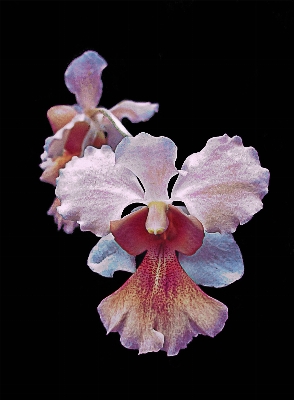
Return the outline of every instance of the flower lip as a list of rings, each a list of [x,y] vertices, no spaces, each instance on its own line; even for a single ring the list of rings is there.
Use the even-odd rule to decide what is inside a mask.
[[[168,205],[166,213],[169,223],[167,229],[162,233],[157,235],[148,233],[146,229],[146,221],[148,217],[148,207],[144,207],[137,211],[130,214],[122,219],[110,222],[110,230],[118,244],[131,255],[138,255],[152,247],[161,243],[167,243],[170,248],[187,255],[192,255],[201,247],[204,236],[204,232],[202,224],[194,217],[185,215],[173,205]]]

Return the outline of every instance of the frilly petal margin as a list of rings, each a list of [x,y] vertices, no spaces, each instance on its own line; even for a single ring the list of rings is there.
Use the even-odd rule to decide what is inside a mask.
[[[168,201],[168,197],[167,188],[170,178],[179,173],[175,167],[175,162],[177,154],[177,148],[173,141],[166,137],[154,137],[141,131],[136,137],[126,138],[117,146],[116,153],[116,163],[127,168],[135,174],[141,181],[145,190],[144,202],[159,201]]]
[[[139,354],[162,350],[166,351],[168,356],[178,355],[179,350],[185,348],[190,341],[199,334],[207,335],[213,337],[221,331],[227,319],[227,306],[207,295],[191,280],[178,263],[175,252],[166,247],[159,246],[149,250],[138,269],[121,288],[103,300],[98,307],[98,312],[107,332],[120,332],[122,345],[131,349],[139,349]]]
[[[125,168],[115,165],[115,157],[113,152],[109,146],[103,146],[99,149],[89,146],[85,150],[83,158],[73,157],[71,161],[67,163],[66,167],[60,171],[60,175],[57,181],[56,195],[61,201],[61,205],[57,210],[64,218],[78,222],[82,231],[90,231],[99,236],[106,236],[109,232],[109,225],[111,220],[115,220],[120,218],[123,210],[127,205],[137,202],[142,202],[144,193],[137,179],[133,173]]]
[[[268,191],[269,171],[261,167],[256,149],[249,147],[244,147],[241,138],[237,136],[230,138],[227,134],[209,139],[205,147],[201,152],[190,155],[185,161],[182,168],[185,173],[179,175],[172,192],[172,200],[180,200],[184,202],[190,214],[196,216],[201,222],[207,232],[233,233],[239,224],[244,224],[250,220],[254,214],[263,207],[261,200]]]
[[[136,272],[136,266],[135,257],[130,255],[120,247],[114,239],[113,235],[111,233],[106,236],[101,238],[91,251],[89,255],[87,263],[91,270],[105,277],[113,277],[113,273],[118,270],[125,271],[132,273]]]
[[[62,156],[64,148],[70,133],[77,123],[82,122],[89,125],[89,129],[92,124],[91,119],[84,114],[77,114],[72,120],[60,129],[52,136],[47,138],[45,142],[44,150],[48,152],[48,157],[53,158],[60,156]]]
[[[121,121],[124,117],[125,118],[129,119],[132,123],[136,123],[149,120],[154,114],[154,113],[158,112],[159,105],[157,103],[143,102],[136,102],[128,100],[124,100],[113,107],[109,110]]]
[[[56,157],[54,161],[50,160],[52,159],[47,160],[41,164],[40,165],[41,167],[45,167],[44,171],[41,176],[40,179],[41,181],[49,183],[55,186],[56,184],[56,179],[58,178],[61,167],[63,169],[67,162],[71,160],[74,155],[69,153],[65,151],[63,155],[63,156]]]
[[[64,232],[68,234],[71,234],[78,225],[75,221],[67,220],[66,220],[58,213],[57,208],[60,204],[60,200],[56,197],[55,199],[47,213],[49,215],[53,216],[54,220],[58,227],[58,230],[62,230],[60,229],[63,228]]]
[[[115,239],[122,248],[135,255],[147,249],[147,253],[138,269],[121,288],[101,302],[97,309],[108,334],[111,331],[120,333],[123,346],[134,349],[139,349],[139,354],[152,351],[165,350],[169,356],[175,355],[189,343],[193,338],[199,334],[214,336],[221,331],[227,318],[227,306],[208,296],[196,285],[179,264],[175,250],[182,251],[188,254],[192,254],[201,246],[203,237],[203,227],[197,219],[187,215],[170,204],[167,212],[169,223],[167,230],[162,234],[156,235],[149,234],[144,227],[148,212],[148,208],[144,207],[118,221],[111,221],[111,230]]]
[[[87,51],[70,63],[65,73],[65,83],[70,92],[74,93],[78,104],[85,110],[92,109],[98,104],[101,97],[103,84],[102,83],[101,76],[103,69],[107,66],[107,62],[96,52],[92,51]]]
[[[179,253],[178,259],[180,264],[191,279],[199,285],[212,286],[217,288],[229,285],[230,284],[241,278],[244,272],[244,266],[242,256],[239,248],[234,239],[232,234],[206,233],[202,245],[194,255],[190,256]]]

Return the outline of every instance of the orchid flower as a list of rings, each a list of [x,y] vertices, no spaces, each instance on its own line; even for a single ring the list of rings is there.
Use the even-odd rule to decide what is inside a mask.
[[[57,209],[62,216],[79,222],[82,231],[90,231],[102,238],[90,253],[88,264],[95,271],[105,276],[112,276],[114,271],[120,269],[134,273],[121,288],[103,300],[97,308],[107,332],[120,332],[122,346],[133,349],[139,349],[139,353],[163,350],[169,355],[175,355],[199,334],[213,337],[221,331],[227,319],[227,306],[205,294],[197,285],[223,287],[242,277],[244,267],[240,251],[232,235],[238,225],[248,222],[262,207],[262,198],[268,191],[269,171],[261,167],[257,152],[251,147],[244,147],[239,136],[231,138],[226,135],[210,139],[203,150],[188,157],[179,171],[175,168],[176,146],[173,141],[165,137],[154,137],[143,132],[134,137],[127,137],[122,140],[114,153],[109,146],[103,146],[100,150],[88,146],[82,159],[74,157],[60,173],[55,194],[61,199],[61,206]],[[134,202],[146,205],[121,219],[123,209]],[[167,189],[169,181],[175,174],[179,175],[169,198]],[[134,257],[146,251],[146,255],[136,271]],[[183,201],[189,214],[173,205],[172,201]]]
[[[121,102],[109,110],[96,107],[100,100],[102,93],[102,84],[101,75],[103,70],[107,65],[106,61],[97,53],[93,51],[88,51],[72,61],[65,73],[65,83],[68,89],[76,96],[77,104],[73,106],[61,105],[50,108],[47,115],[54,134],[45,140],[44,152],[41,156],[42,162],[40,166],[44,171],[40,178],[43,181],[55,185],[60,170],[74,156],[82,157],[85,148],[89,145],[99,148],[104,144],[108,144],[114,149],[124,136],[132,136],[120,122],[124,117],[135,123],[149,120],[158,110],[158,104],[152,104],[148,102],[135,102],[127,100]],[[66,233],[71,233],[76,225],[74,221],[66,221],[59,215],[56,209],[60,203],[56,198],[47,214],[53,215],[59,229],[63,226]]]

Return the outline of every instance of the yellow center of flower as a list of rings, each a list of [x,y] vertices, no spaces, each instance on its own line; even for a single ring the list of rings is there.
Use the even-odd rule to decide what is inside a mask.
[[[165,202],[159,201],[153,201],[148,204],[148,206],[149,210],[145,225],[148,232],[148,233],[158,235],[158,234],[162,234],[167,228],[169,224],[168,217],[167,219],[166,213],[168,206]]]

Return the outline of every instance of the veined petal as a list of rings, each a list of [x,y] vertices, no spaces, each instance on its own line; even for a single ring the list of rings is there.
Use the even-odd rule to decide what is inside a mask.
[[[55,199],[47,213],[48,215],[52,215],[54,218],[54,220],[58,227],[58,231],[62,228],[67,234],[71,234],[78,225],[75,221],[67,220],[66,220],[58,213],[57,208],[60,204],[60,200],[56,197]]]
[[[156,112],[158,112],[159,105],[157,103],[143,102],[136,102],[128,100],[125,100],[112,107],[110,111],[120,120],[124,118],[128,118],[132,123],[136,123],[149,120],[154,114]]]
[[[107,65],[106,61],[96,52],[92,51],[87,51],[71,62],[65,73],[65,83],[70,92],[75,94],[77,102],[85,111],[96,107],[101,97],[103,83],[102,85],[101,75],[103,70]]]
[[[206,295],[186,274],[179,264],[174,251],[163,244],[149,249],[142,263],[137,270],[121,288],[101,302],[97,309],[107,332],[119,332],[121,336],[121,342],[126,348],[139,349],[139,354],[162,349],[170,356],[175,355],[189,343],[193,338],[199,334],[214,336],[221,331],[227,318],[227,307],[218,301]]]
[[[127,169],[120,166],[115,165],[115,157],[113,152],[109,146],[103,146],[99,149],[89,146],[85,150],[83,158],[74,157],[60,173],[57,185],[56,192],[57,197],[61,200],[61,205],[57,211],[66,219],[77,221],[80,225],[82,231],[90,231],[94,233],[98,236],[106,236],[109,232],[109,221],[119,219],[123,210],[126,206],[135,202],[142,202],[143,195],[143,191],[137,179],[133,173]]]
[[[135,257],[130,255],[121,248],[114,239],[113,235],[111,233],[106,236],[101,238],[91,251],[88,258],[88,265],[93,271],[98,273],[103,276],[108,277],[113,277],[113,273],[118,270],[125,271],[133,273],[136,271],[136,266]]]
[[[206,146],[201,152],[190,155],[184,163],[182,168],[187,175],[179,175],[172,192],[172,199],[183,201],[191,215],[195,215],[202,223],[206,231],[210,232],[231,233],[235,231],[239,223],[243,224],[249,221],[255,213],[262,208],[262,199],[268,190],[269,171],[261,167],[256,150],[251,147],[244,147],[241,138],[237,136],[230,138],[226,135],[209,139]]]
[[[55,134],[58,130],[62,128],[68,123],[76,116],[77,112],[72,106],[60,105],[59,106],[55,106],[50,108],[47,113],[47,117],[54,133]]]
[[[179,253],[179,262],[185,271],[195,283],[206,286],[221,287],[226,286],[241,278],[244,272],[244,267],[241,253],[239,248],[234,239],[232,234],[206,233],[201,247],[194,255],[189,256]]]
[[[117,146],[116,153],[115,152],[117,165],[122,165],[130,170],[139,178],[143,185],[145,190],[145,202],[158,201],[165,201],[169,199],[167,189],[170,178],[178,173],[175,164],[177,148],[173,141],[165,137],[154,137],[146,133],[139,133],[136,137],[126,138]]]

